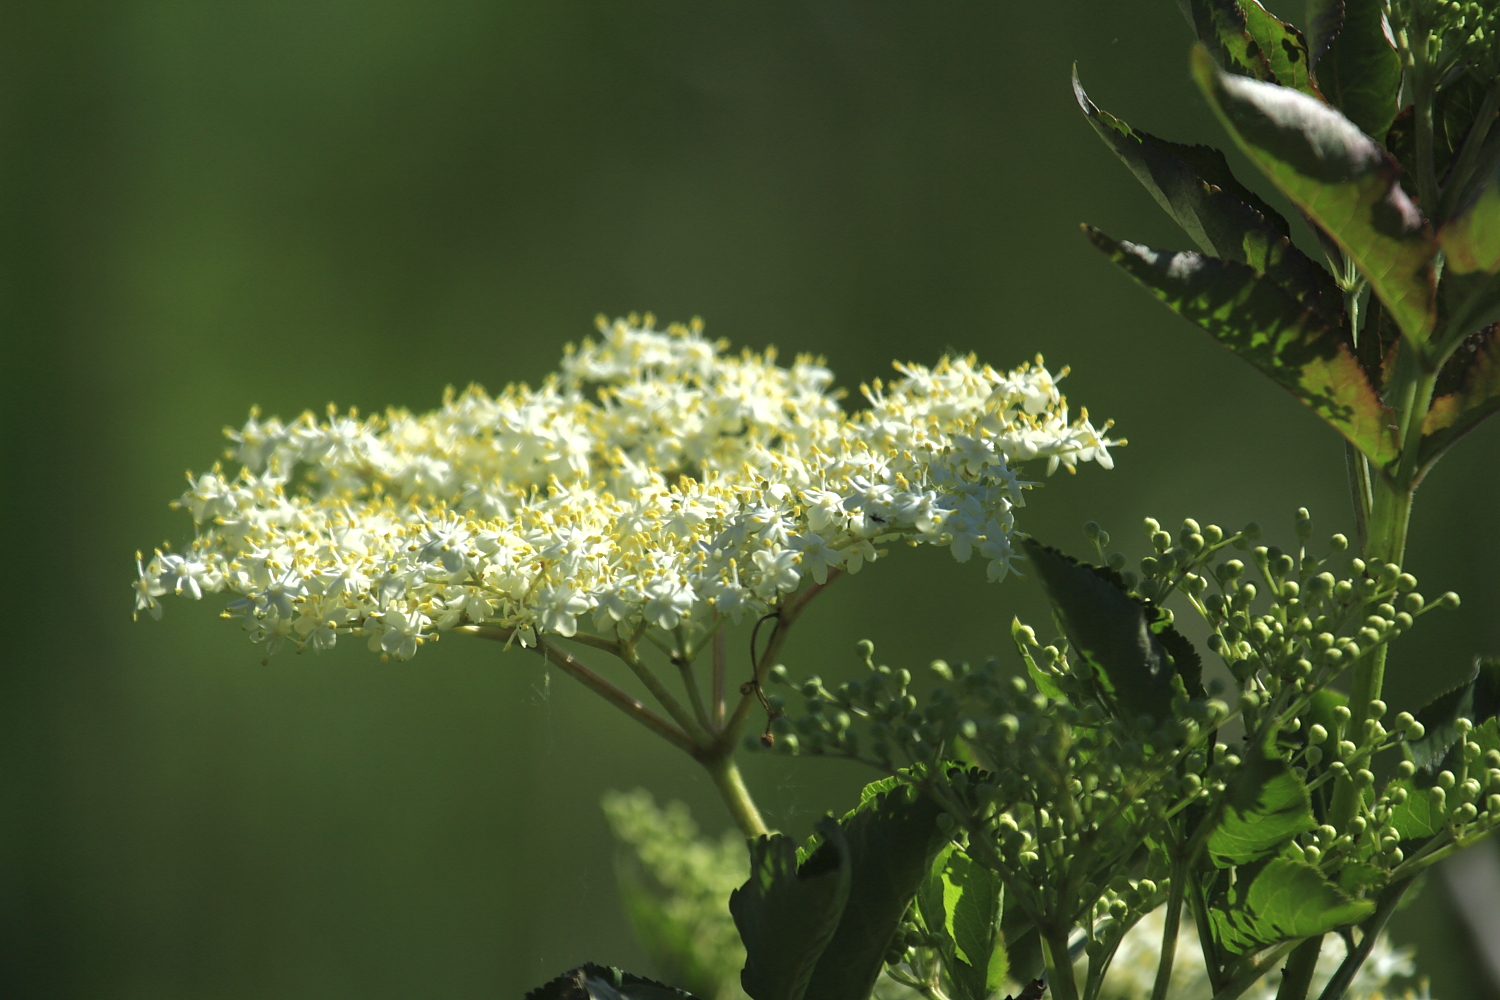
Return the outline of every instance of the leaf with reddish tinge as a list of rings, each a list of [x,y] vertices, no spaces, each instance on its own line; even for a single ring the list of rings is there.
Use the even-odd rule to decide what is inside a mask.
[[[1338,112],[1297,91],[1221,72],[1201,47],[1194,50],[1193,72],[1202,90],[1241,148],[1293,202],[1319,224],[1357,265],[1408,339],[1425,342],[1436,320],[1436,280],[1433,263],[1437,245],[1415,205],[1399,186],[1399,164],[1378,144]]]
[[[1391,412],[1383,406],[1341,333],[1248,266],[1188,252],[1172,253],[1111,238],[1086,225],[1090,239],[1141,284],[1179,314],[1207,330],[1224,345],[1284,387],[1330,423],[1382,470],[1396,461],[1399,449]]]
[[[1285,219],[1233,176],[1222,152],[1209,146],[1177,144],[1138,130],[1096,106],[1083,89],[1075,68],[1073,79],[1075,98],[1096,132],[1204,253],[1247,264],[1268,276],[1300,302],[1318,312],[1332,325],[1343,325],[1344,302],[1330,274],[1291,244]]]
[[[1500,323],[1475,334],[1458,350],[1445,367],[1444,374],[1453,369],[1456,388],[1434,400],[1424,422],[1418,461],[1423,471],[1459,439],[1487,418],[1500,411]]]

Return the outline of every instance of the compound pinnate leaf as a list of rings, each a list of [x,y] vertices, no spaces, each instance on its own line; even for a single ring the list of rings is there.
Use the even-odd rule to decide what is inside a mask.
[[[1368,135],[1383,137],[1397,114],[1402,67],[1380,0],[1309,0],[1308,17],[1313,76],[1323,96]]]
[[[1029,538],[1021,543],[1062,623],[1070,645],[1088,664],[1097,685],[1130,716],[1149,714],[1159,720],[1169,718],[1178,678],[1186,695],[1201,697],[1201,661],[1189,642],[1170,625],[1160,609],[1127,593],[1113,571],[1081,563],[1057,550]]]
[[[889,944],[937,855],[949,839],[936,822],[941,809],[932,798],[920,793],[907,776],[894,776],[865,786],[860,804],[837,823],[845,840],[851,875],[847,903],[831,940],[821,954],[805,993],[810,1000],[867,1000],[882,969]],[[750,994],[757,1000],[766,1000],[758,994]]]
[[[1307,404],[1382,469],[1392,464],[1400,453],[1391,413],[1382,403],[1341,332],[1249,266],[1188,252],[1174,253],[1116,240],[1090,227],[1084,227],[1093,242],[1144,287],[1185,318],[1202,327],[1223,344]]]
[[[1330,324],[1342,324],[1343,298],[1329,274],[1290,243],[1286,220],[1234,177],[1222,152],[1208,146],[1173,143],[1137,129],[1097,107],[1083,90],[1075,67],[1073,83],[1076,100],[1097,133],[1204,253],[1244,263],[1269,276],[1282,288],[1305,305],[1319,312]]]
[[[1375,908],[1375,901],[1352,899],[1322,875],[1317,868],[1304,862],[1281,857],[1263,863],[1238,869],[1234,884],[1227,887],[1211,906],[1210,919],[1216,942],[1230,955],[1241,955],[1284,941],[1324,934],[1338,927],[1354,924],[1369,916]]]
[[[825,817],[815,827],[824,838],[820,847],[799,866],[795,841],[781,834],[758,838],[751,846],[751,875],[746,884],[732,893],[728,905],[747,951],[746,965],[741,975],[742,987],[755,1000],[803,1000],[818,962],[835,933],[850,894],[852,867],[845,835],[834,820]]]
[[[1318,96],[1312,81],[1308,47],[1302,33],[1268,12],[1257,0],[1178,0],[1198,38],[1221,65],[1233,72],[1300,90],[1312,96]]]
[[[1470,337],[1446,364],[1442,373],[1445,377],[1452,370],[1451,386],[1434,400],[1424,421],[1419,461],[1424,471],[1461,437],[1479,425],[1482,421],[1500,411],[1500,324],[1494,324]]]
[[[571,970],[527,994],[524,1000],[695,1000],[689,993],[618,969],[590,963]]]
[[[1399,184],[1400,165],[1376,142],[1340,113],[1297,91],[1220,71],[1201,46],[1193,52],[1193,75],[1219,117],[1251,160],[1353,260],[1407,337],[1420,342],[1427,338],[1436,320],[1436,280],[1433,263],[1437,245],[1421,215]]]
[[[1002,910],[1003,886],[997,874],[976,863],[955,846],[939,855],[918,896],[919,909],[925,928],[941,937],[944,966],[957,996],[963,1000],[987,1000],[1003,983],[1008,971],[1007,956],[1000,928]]]
[[[1228,786],[1222,810],[1207,842],[1207,849],[1215,864],[1221,867],[1247,864],[1277,852],[1292,837],[1317,827],[1306,786],[1286,761],[1257,753],[1250,757],[1235,773]]]

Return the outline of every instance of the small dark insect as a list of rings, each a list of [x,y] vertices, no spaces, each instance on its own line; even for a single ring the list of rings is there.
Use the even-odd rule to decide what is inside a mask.
[[[773,747],[775,743],[775,734],[768,731],[761,734],[760,739],[762,746],[769,749]]]

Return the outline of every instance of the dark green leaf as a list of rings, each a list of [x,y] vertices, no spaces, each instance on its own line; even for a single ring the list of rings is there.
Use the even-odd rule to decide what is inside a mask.
[[[1309,0],[1308,17],[1313,76],[1323,96],[1368,135],[1383,137],[1397,114],[1402,64],[1385,21],[1382,0]]]
[[[1239,145],[1294,203],[1327,232],[1356,264],[1406,335],[1417,341],[1426,340],[1436,319],[1436,284],[1433,261],[1437,246],[1418,210],[1398,184],[1399,165],[1383,148],[1338,112],[1296,91],[1220,72],[1206,52],[1196,48],[1193,59],[1194,74],[1202,90]]]
[[[818,1000],[867,1000],[880,973],[888,946],[938,853],[949,840],[935,822],[942,809],[929,797],[919,792],[906,777],[895,776],[865,786],[860,805],[838,822],[846,842],[851,873],[848,900],[831,941],[823,951],[807,987],[806,996]],[[754,1000],[768,999],[752,992]]]
[[[1215,864],[1221,867],[1247,864],[1277,852],[1293,836],[1317,828],[1306,786],[1286,761],[1254,752],[1234,774],[1227,789],[1223,808],[1207,843],[1207,848]]]
[[[1308,46],[1300,31],[1271,14],[1256,0],[1179,0],[1179,4],[1200,41],[1225,68],[1240,74],[1294,88],[1313,96],[1319,96],[1311,80]]]
[[[1131,716],[1149,714],[1159,720],[1170,718],[1176,678],[1181,680],[1183,691],[1192,697],[1202,697],[1201,662],[1191,646],[1168,622],[1158,607],[1129,595],[1116,575],[1108,569],[1086,565],[1029,537],[1021,543],[1061,620],[1070,645],[1086,660],[1099,687]]]
[[[1488,83],[1476,75],[1464,73],[1438,90],[1434,96],[1433,111],[1433,154],[1435,175],[1447,184],[1446,177],[1473,125],[1484,99]],[[1408,194],[1416,195],[1414,181],[1416,166],[1415,116],[1414,104],[1402,108],[1385,136],[1385,146],[1403,166],[1402,183]]]
[[[1203,327],[1224,345],[1305,402],[1382,469],[1398,457],[1398,444],[1390,412],[1384,407],[1340,332],[1246,265],[1185,252],[1175,254],[1109,238],[1097,230],[1085,227],[1094,243],[1139,282],[1185,318]]]
[[[1442,769],[1450,750],[1459,740],[1458,719],[1466,719],[1476,725],[1484,723],[1500,714],[1500,659],[1477,658],[1471,677],[1464,683],[1438,696],[1415,715],[1425,731],[1422,739],[1407,744],[1420,776],[1432,776]]]
[[[918,896],[919,907],[924,926],[943,940],[942,956],[955,995],[963,1000],[987,1000],[1003,983],[1008,971],[1004,942],[1000,935],[1003,886],[998,875],[976,863],[956,847],[949,847],[936,861]]]
[[[591,964],[586,964],[563,974],[550,982],[528,993],[524,1000],[694,1000],[690,993],[614,968]]]
[[[1230,955],[1241,955],[1282,941],[1319,935],[1360,921],[1374,912],[1375,901],[1352,899],[1329,881],[1313,865],[1285,858],[1276,858],[1264,863],[1239,869],[1233,885],[1228,885],[1213,903],[1210,918],[1216,942]]]
[[[816,826],[824,838],[820,847],[799,866],[795,841],[781,834],[758,838],[751,846],[751,875],[746,884],[730,895],[729,907],[748,953],[741,977],[742,987],[755,1000],[803,1000],[820,958],[834,936],[850,895],[853,867],[844,833],[832,818],[824,818]]]
[[[1459,439],[1488,417],[1500,411],[1500,324],[1492,324],[1468,339],[1445,365],[1440,377],[1439,389],[1443,394],[1434,399],[1424,422],[1419,461],[1424,468],[1433,462]]]
[[[1130,126],[1094,105],[1082,88],[1075,68],[1073,83],[1077,101],[1097,133],[1204,253],[1243,263],[1271,277],[1274,282],[1307,307],[1319,313],[1330,325],[1342,325],[1343,299],[1329,274],[1290,243],[1287,222],[1269,205],[1238,182],[1220,151],[1207,146],[1191,146],[1169,142]]]

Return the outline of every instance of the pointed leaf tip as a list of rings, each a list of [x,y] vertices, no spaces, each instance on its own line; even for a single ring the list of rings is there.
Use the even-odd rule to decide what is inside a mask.
[[[1382,147],[1336,110],[1291,89],[1222,72],[1201,45],[1193,50],[1192,69],[1197,82],[1221,121],[1247,155],[1295,204],[1322,227],[1354,262],[1408,338],[1424,342],[1437,320],[1436,277],[1433,265],[1437,244],[1420,213],[1399,184],[1400,166]]]

